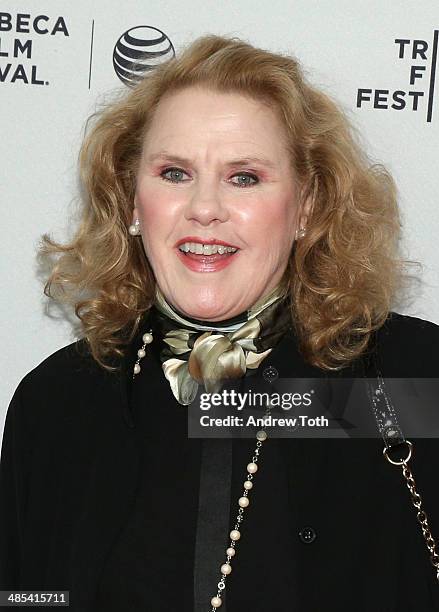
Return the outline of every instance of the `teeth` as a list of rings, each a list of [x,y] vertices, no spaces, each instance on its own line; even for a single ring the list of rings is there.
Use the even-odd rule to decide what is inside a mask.
[[[215,244],[205,245],[198,243],[188,242],[180,245],[179,248],[182,252],[190,252],[195,254],[206,255],[230,253],[235,253],[238,249],[230,246],[219,245]]]

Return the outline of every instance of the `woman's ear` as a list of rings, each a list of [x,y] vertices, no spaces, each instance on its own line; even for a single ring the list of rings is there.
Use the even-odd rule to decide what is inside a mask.
[[[318,186],[318,180],[319,179],[315,178],[311,186],[308,183],[307,190],[303,189],[301,193],[302,204],[299,215],[299,227],[305,228],[312,213],[313,207]]]
[[[314,201],[311,195],[306,198],[303,204],[299,216],[299,228],[306,228],[308,220],[311,215]]]

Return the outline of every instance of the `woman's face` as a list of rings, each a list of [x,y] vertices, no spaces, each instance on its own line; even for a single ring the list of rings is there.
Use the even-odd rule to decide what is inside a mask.
[[[299,220],[297,185],[286,148],[284,128],[273,110],[261,103],[235,93],[218,93],[194,87],[167,96],[160,101],[146,138],[138,172],[133,219],[139,218],[144,248],[160,288],[170,304],[187,316],[206,320],[219,321],[236,315],[249,308],[260,298],[272,290],[281,279],[289,258]],[[224,244],[239,249],[233,253],[223,252]],[[197,252],[184,254],[178,246]],[[210,254],[212,242],[218,246]]]

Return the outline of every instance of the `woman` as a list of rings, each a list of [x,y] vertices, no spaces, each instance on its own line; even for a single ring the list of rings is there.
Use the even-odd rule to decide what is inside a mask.
[[[405,263],[398,257],[399,218],[394,181],[382,166],[372,165],[354,137],[353,129],[333,101],[307,83],[296,60],[258,49],[242,41],[211,35],[196,40],[178,57],[150,72],[135,89],[100,113],[82,148],[81,168],[85,194],[82,222],[72,242],[63,246],[44,236],[43,252],[59,256],[45,288],[47,295],[72,303],[83,327],[83,338],[48,357],[19,383],[8,410],[2,451],[0,577],[1,589],[69,590],[71,610],[144,610],[352,610],[394,611],[439,609],[439,585],[401,473],[383,459],[381,438],[347,440],[274,437],[207,439],[188,437],[188,414],[199,390],[218,390],[223,383],[305,377],[321,379],[375,375],[375,366],[384,377],[438,377],[438,325],[390,310],[405,281]],[[416,439],[413,463],[432,533],[439,533],[438,448],[436,440]]]

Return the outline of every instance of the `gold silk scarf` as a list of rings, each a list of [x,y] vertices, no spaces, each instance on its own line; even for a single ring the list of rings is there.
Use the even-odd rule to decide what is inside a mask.
[[[178,402],[183,405],[188,405],[195,399],[200,385],[204,385],[206,392],[213,393],[218,392],[224,380],[245,377],[247,369],[256,369],[280,339],[291,324],[288,295],[288,283],[283,279],[270,293],[256,302],[253,307],[240,315],[223,322],[208,322],[189,318],[178,312],[170,305],[157,285],[152,315],[163,336],[164,347],[160,353],[163,371]]]

